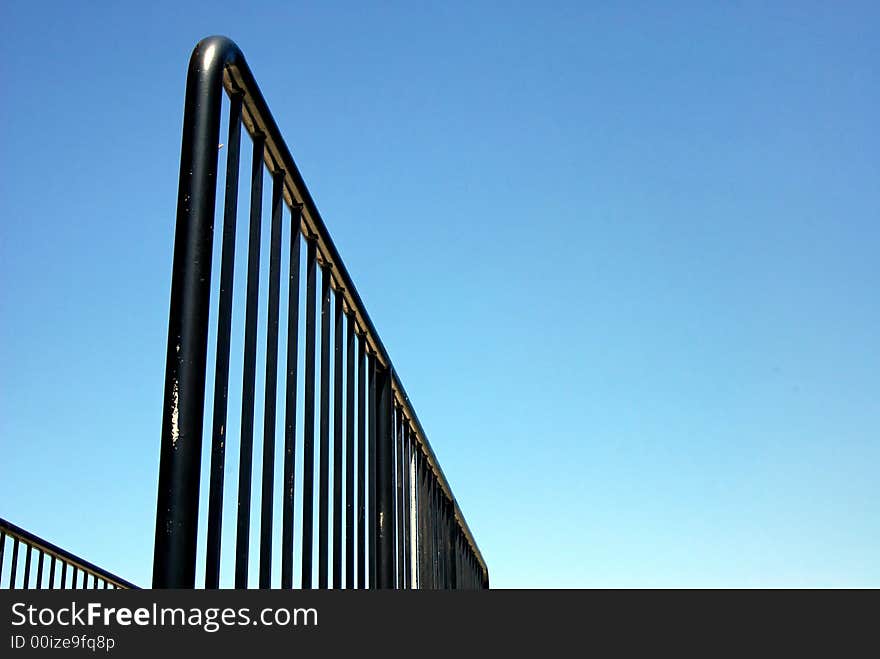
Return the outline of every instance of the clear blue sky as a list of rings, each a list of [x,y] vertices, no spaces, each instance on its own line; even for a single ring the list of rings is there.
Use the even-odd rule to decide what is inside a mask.
[[[4,3],[0,8],[0,431],[0,515],[140,584],[150,583],[166,334],[185,72],[191,48],[203,36],[225,33],[241,46],[404,382],[499,587],[880,585],[880,265],[879,6],[871,2],[605,3],[274,3]]]

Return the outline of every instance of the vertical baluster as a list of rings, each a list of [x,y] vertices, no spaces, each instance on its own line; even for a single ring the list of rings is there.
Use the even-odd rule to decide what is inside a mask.
[[[30,581],[31,562],[32,546],[27,542],[26,547],[25,564],[23,582],[23,588],[28,590]]]
[[[403,522],[402,526],[403,530],[403,570],[404,578],[402,587],[408,590],[411,586],[411,580],[410,559],[411,555],[410,500],[410,470],[409,466],[410,448],[410,427],[408,421],[404,421],[402,432],[402,453],[403,505],[402,512]]]
[[[433,567],[431,559],[431,547],[429,529],[430,529],[429,518],[430,513],[429,498],[429,475],[427,461],[424,455],[420,454],[421,469],[422,473],[421,480],[421,504],[423,556],[423,571],[422,576],[423,582],[421,587],[428,589],[433,589],[432,571]]]
[[[442,491],[438,482],[437,493],[437,524],[436,528],[437,550],[438,562],[439,584],[439,589],[446,589],[446,583],[444,545],[444,526],[445,522],[444,518],[443,499]]]
[[[318,576],[319,588],[324,589],[328,588],[329,552],[329,459],[329,443],[330,429],[329,424],[330,388],[329,347],[331,276],[329,267],[322,264],[321,329],[320,425],[319,503],[319,538],[318,547],[319,553]]]
[[[373,353],[368,354],[368,407],[369,411],[368,428],[368,504],[369,508],[367,525],[369,557],[369,587],[373,589],[377,588],[376,573],[377,565],[376,550],[377,516],[376,493],[376,404],[377,399],[376,392],[376,362]]]
[[[13,537],[13,543],[12,556],[10,570],[9,588],[11,589],[15,588],[18,557],[19,545],[19,541],[17,537]]]
[[[377,477],[377,515],[376,519],[377,539],[377,584],[379,588],[386,589],[393,588],[395,583],[394,563],[395,558],[394,493],[394,431],[393,422],[394,408],[392,386],[392,374],[389,367],[382,366],[377,369],[376,469]]]
[[[365,589],[367,585],[367,567],[366,556],[367,532],[366,513],[367,471],[366,448],[368,442],[366,430],[366,408],[367,404],[366,387],[366,371],[367,367],[364,335],[358,335],[358,458],[357,462],[358,492],[357,531],[358,545],[357,549],[358,557],[358,589]]]
[[[241,425],[235,573],[235,587],[239,589],[247,588],[250,528],[251,489],[252,469],[257,336],[261,227],[264,137],[261,133],[253,137],[253,151],[250,210],[250,225],[247,282]]]
[[[293,586],[295,464],[298,339],[299,313],[300,247],[300,237],[302,210],[301,205],[296,205],[291,208],[291,222],[288,289],[288,326],[285,423],[284,484],[282,499],[282,566],[281,587],[288,590]]]
[[[439,521],[438,505],[439,499],[437,483],[432,470],[430,479],[431,491],[430,501],[431,507],[431,530],[432,556],[434,580],[434,586],[437,590],[442,587],[441,579],[439,555],[438,529]]]
[[[440,492],[440,522],[440,533],[438,541],[440,551],[443,577],[442,582],[443,588],[448,590],[450,581],[449,569],[448,542],[448,501],[442,489]]]
[[[239,173],[239,163],[242,96],[236,92],[230,96],[229,130],[227,144],[226,190],[225,194],[218,318],[214,398],[213,403],[212,446],[210,474],[206,561],[205,587],[211,589],[219,587],[219,575],[222,523],[222,512],[225,466],[225,453],[227,433],[227,408],[234,265]]]
[[[454,552],[454,533],[456,528],[454,512],[454,505],[450,502],[448,505],[447,538],[447,548],[449,583],[449,589],[456,589],[455,559]]]
[[[306,321],[304,423],[303,511],[302,533],[303,537],[302,560],[302,588],[312,588],[313,525],[314,483],[315,400],[316,312],[316,241],[312,238],[307,240],[306,295]]]
[[[403,493],[403,431],[405,418],[399,406],[396,411],[396,418],[397,422],[394,435],[395,463],[395,490],[396,498],[395,510],[396,528],[396,538],[397,588],[402,590],[405,586],[404,565],[405,550],[404,545],[404,516]]]
[[[333,574],[333,589],[342,589],[342,548],[343,543],[342,532],[343,506],[342,492],[343,466],[343,448],[345,439],[343,435],[343,335],[343,296],[341,291],[336,291],[334,308],[334,355],[333,438],[333,550],[332,554]]]
[[[444,571],[444,588],[450,589],[452,584],[450,547],[449,542],[450,530],[449,517],[450,511],[449,502],[444,495],[443,502],[443,529],[442,540]]]
[[[445,554],[444,550],[445,546],[444,537],[445,522],[444,515],[443,494],[438,482],[437,495],[437,545],[439,584],[440,589],[446,589]]]
[[[354,413],[355,391],[355,347],[354,316],[349,314],[346,321],[346,438],[345,461],[346,475],[346,511],[345,532],[346,542],[345,563],[346,569],[345,586],[350,589],[355,587],[354,579],[355,561],[355,510],[354,506],[355,496],[355,424]]]
[[[270,238],[268,307],[263,439],[261,490],[261,526],[259,576],[259,585],[261,589],[271,588],[273,509],[277,390],[281,252],[284,170],[277,169],[273,174]]]
[[[454,533],[453,547],[455,554],[456,578],[456,589],[461,589],[462,585],[461,574],[460,543],[460,540],[457,527]]]

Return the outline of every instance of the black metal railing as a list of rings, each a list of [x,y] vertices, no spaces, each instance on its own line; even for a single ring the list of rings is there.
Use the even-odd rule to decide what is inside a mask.
[[[488,569],[393,365],[239,48],[225,37],[211,37],[198,43],[190,59],[185,102],[166,367],[153,576],[153,587],[193,588],[203,573],[206,588],[252,586],[255,573],[259,588],[488,588]],[[237,288],[235,271],[242,124],[252,143],[249,200],[246,282]],[[236,505],[225,499],[228,442],[238,440]],[[271,188],[268,269],[262,260],[264,176],[267,172]],[[214,239],[216,191],[224,179],[223,226],[219,246]],[[244,295],[244,320],[238,328],[233,323],[235,291]],[[199,525],[201,477],[207,482],[206,521]],[[286,352],[279,381],[279,335],[286,326]],[[221,262],[212,297],[212,260],[216,248]],[[219,150],[225,105],[229,108],[226,140]],[[210,462],[203,477],[202,445],[210,443]],[[255,470],[260,501],[258,511],[252,498]],[[239,402],[241,415],[229,415],[230,401]],[[206,405],[209,370],[214,386]],[[234,556],[220,551],[234,542]],[[252,464],[256,449],[261,449],[259,465]],[[217,167],[221,152],[225,155],[225,168]],[[275,413],[280,397],[284,419]],[[252,511],[259,514],[258,529],[251,519]],[[304,276],[306,298],[299,297]],[[227,528],[234,520],[235,539]]]
[[[0,587],[4,582],[5,573],[6,589],[137,589],[135,585],[1,518],[0,519]]]

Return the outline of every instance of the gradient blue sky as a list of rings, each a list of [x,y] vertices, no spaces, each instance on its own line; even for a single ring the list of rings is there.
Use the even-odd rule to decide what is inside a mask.
[[[880,586],[880,304],[879,5],[869,2],[517,3],[38,3],[5,1],[0,6],[0,323],[0,515],[140,584],[150,581],[164,362],[185,71],[190,50],[204,35],[226,34],[241,46],[395,363],[490,567],[494,586]]]

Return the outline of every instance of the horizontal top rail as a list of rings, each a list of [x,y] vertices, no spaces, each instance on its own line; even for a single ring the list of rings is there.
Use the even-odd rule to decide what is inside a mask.
[[[59,559],[95,575],[106,581],[124,589],[139,589],[138,586],[118,576],[47,541],[0,517],[0,532],[4,533]]]
[[[479,562],[485,579],[488,584],[488,568],[470,530],[403,385],[394,369],[388,353],[330,236],[329,232],[301,175],[248,65],[241,51],[233,41],[224,36],[212,36],[202,40],[195,46],[190,62],[190,75],[200,75],[210,80],[222,75],[222,83],[228,94],[242,96],[242,121],[250,135],[260,135],[265,139],[264,158],[272,173],[284,173],[284,200],[291,206],[302,206],[302,232],[305,238],[315,241],[319,257],[330,269],[335,291],[343,296],[346,309],[352,314],[369,350],[383,365],[391,370],[393,393],[415,433],[417,440],[438,480],[442,489],[454,508],[454,515]]]

